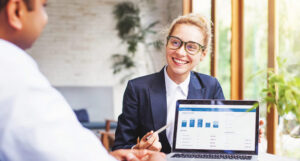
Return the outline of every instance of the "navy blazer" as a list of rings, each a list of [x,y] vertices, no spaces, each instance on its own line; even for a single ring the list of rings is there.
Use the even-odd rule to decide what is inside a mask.
[[[123,102],[123,107],[122,114],[118,118],[118,123],[115,136],[115,142],[112,150],[121,149],[128,149],[137,143],[137,137],[141,138],[148,132],[152,130],[155,131],[157,130],[166,124],[167,114],[166,91],[164,75],[164,68],[160,72],[130,80],[127,85],[124,95]],[[188,94],[188,99],[224,99],[222,88],[216,78],[199,73],[191,72]],[[171,153],[171,148],[166,135],[166,131],[164,131],[159,134],[159,139],[162,145],[162,152],[167,153]]]

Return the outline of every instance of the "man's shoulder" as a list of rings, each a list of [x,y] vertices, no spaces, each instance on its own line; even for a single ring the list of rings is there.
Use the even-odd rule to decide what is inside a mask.
[[[42,73],[39,70],[38,66],[34,60],[24,51],[18,47],[11,43],[3,40],[0,40],[0,73],[1,77],[6,78],[0,80],[0,85],[1,87],[5,86],[6,89],[15,89],[30,85],[37,86],[44,85],[48,86],[49,83]]]
[[[21,67],[23,64],[27,64],[28,67],[32,66],[36,67],[36,63],[35,62],[30,55],[29,55],[23,50],[14,44],[4,40],[0,39],[0,61],[2,62],[0,65],[4,65],[4,62],[6,66],[13,66],[17,64],[20,64],[17,66]],[[15,68],[17,67],[16,65]]]
[[[24,53],[26,52],[14,44],[8,41],[1,39],[0,40],[0,48],[2,52],[0,54],[2,55],[6,54],[10,54],[14,55],[17,54]]]

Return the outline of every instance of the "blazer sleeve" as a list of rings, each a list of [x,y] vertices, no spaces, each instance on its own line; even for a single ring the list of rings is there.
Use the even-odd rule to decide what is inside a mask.
[[[118,123],[115,135],[115,142],[113,147],[112,150],[123,149],[128,149],[135,145],[138,135],[138,124],[139,126],[138,117],[138,107],[139,103],[138,102],[138,98],[136,93],[134,90],[132,81],[129,81],[126,88],[123,99],[123,106],[122,113],[118,118]]]
[[[216,82],[213,99],[225,99],[222,88],[219,82],[216,78],[214,78]]]

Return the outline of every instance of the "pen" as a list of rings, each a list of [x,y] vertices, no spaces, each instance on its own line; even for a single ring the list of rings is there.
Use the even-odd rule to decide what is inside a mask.
[[[162,127],[156,131],[154,131],[158,133],[158,134],[162,132],[163,131],[173,123],[171,122],[166,125]],[[151,139],[149,138],[153,135],[149,135],[146,139],[146,140]]]

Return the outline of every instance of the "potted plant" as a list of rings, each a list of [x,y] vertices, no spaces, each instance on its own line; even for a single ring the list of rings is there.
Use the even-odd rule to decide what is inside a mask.
[[[275,72],[274,69],[268,69],[268,86],[261,90],[262,98],[261,103],[268,103],[268,112],[271,107],[276,107],[279,115],[285,117],[289,115],[294,119],[294,125],[293,129],[288,130],[291,136],[300,137],[300,77],[289,72],[286,65],[286,61],[279,58],[277,58],[278,68],[278,72]]]

